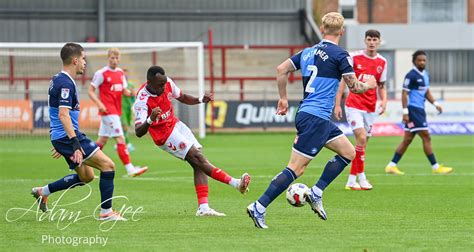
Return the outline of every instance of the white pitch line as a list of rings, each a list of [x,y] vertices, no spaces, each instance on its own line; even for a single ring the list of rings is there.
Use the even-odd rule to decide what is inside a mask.
[[[414,174],[397,175],[385,174],[369,174],[369,177],[383,177],[381,176],[390,177],[394,177],[400,178],[413,176],[420,177],[425,177],[429,176],[438,177],[461,176],[474,176],[474,173],[454,173],[446,175],[433,174],[429,173],[418,173]],[[193,179],[193,176],[179,176],[177,177],[141,177],[129,178],[127,177],[123,178],[117,177],[116,180],[131,181],[175,181]],[[44,181],[49,181],[58,180],[53,178],[31,179],[24,179],[20,178],[16,179],[11,177],[10,179],[0,179],[0,183],[3,182],[21,182]],[[255,175],[251,178],[273,178],[275,175]],[[310,176],[305,176],[308,177]]]

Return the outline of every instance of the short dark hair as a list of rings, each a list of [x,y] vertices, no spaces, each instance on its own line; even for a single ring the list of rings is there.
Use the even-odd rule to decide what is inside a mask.
[[[366,31],[365,34],[365,38],[369,37],[373,37],[378,38],[380,39],[381,35],[379,31],[374,29],[370,29]]]
[[[412,63],[415,64],[415,62],[416,58],[420,55],[425,55],[426,57],[426,52],[422,50],[418,50],[414,52],[412,56]]]
[[[158,74],[165,75],[165,72],[163,68],[159,66],[152,66],[148,69],[147,74],[147,80],[150,81]]]
[[[81,56],[81,54],[84,50],[82,46],[78,44],[74,43],[66,43],[62,48],[60,54],[63,64],[71,64],[73,56]]]

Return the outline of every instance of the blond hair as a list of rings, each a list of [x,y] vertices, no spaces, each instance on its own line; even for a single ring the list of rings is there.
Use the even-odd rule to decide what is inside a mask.
[[[108,57],[112,56],[110,55],[114,55],[119,56],[120,54],[120,50],[117,48],[112,48],[108,49]]]
[[[344,18],[340,13],[336,12],[332,12],[325,14],[322,18],[322,23],[323,33],[329,35],[339,35],[342,30],[344,23]]]

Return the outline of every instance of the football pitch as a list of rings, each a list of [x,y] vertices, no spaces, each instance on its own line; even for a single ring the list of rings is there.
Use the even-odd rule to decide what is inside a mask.
[[[329,220],[321,221],[308,207],[296,208],[288,205],[283,193],[267,210],[267,230],[257,230],[245,211],[247,205],[258,198],[268,185],[271,179],[287,165],[294,135],[289,133],[270,133],[266,134],[224,134],[210,135],[201,141],[204,147],[204,153],[214,165],[238,178],[244,171],[253,175],[248,195],[241,195],[234,188],[209,180],[209,201],[212,208],[225,213],[227,217],[195,217],[197,203],[190,166],[155,147],[148,135],[142,139],[131,138],[137,150],[130,154],[135,165],[148,165],[150,170],[139,178],[124,178],[125,171],[110,141],[104,150],[117,163],[114,196],[127,196],[114,201],[114,210],[126,209],[127,222],[101,223],[90,217],[99,202],[98,179],[85,186],[69,191],[60,199],[61,193],[53,194],[49,199],[50,208],[57,202],[53,217],[34,213],[37,209],[29,190],[35,186],[42,186],[69,174],[65,161],[52,159],[49,155],[50,143],[47,137],[0,138],[0,167],[1,223],[0,250],[28,251],[69,249],[84,250],[102,249],[119,251],[158,250],[209,250],[214,251],[235,250],[266,251],[270,250],[339,251],[471,251],[474,246],[474,136],[432,136],[432,142],[438,162],[454,168],[454,173],[447,175],[432,175],[429,163],[423,152],[420,139],[416,138],[399,164],[399,168],[407,173],[403,176],[385,175],[384,168],[402,137],[377,137],[370,140],[366,156],[366,172],[374,187],[372,191],[344,191],[349,167],[328,187],[324,195],[324,204]],[[323,149],[297,181],[312,186],[318,179],[326,162],[333,156],[332,152]],[[107,243],[87,244],[85,238],[91,243],[92,237],[107,239]],[[71,243],[75,238],[83,238],[80,245]]]

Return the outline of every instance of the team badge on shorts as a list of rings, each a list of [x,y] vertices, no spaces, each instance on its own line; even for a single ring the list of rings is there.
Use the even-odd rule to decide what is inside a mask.
[[[62,88],[61,91],[61,98],[66,99],[69,97],[70,90],[67,88]]]
[[[181,142],[179,145],[179,149],[183,150],[184,149],[186,148],[186,143],[185,142]]]
[[[355,127],[354,126],[356,125],[356,121],[351,121],[351,126]]]

